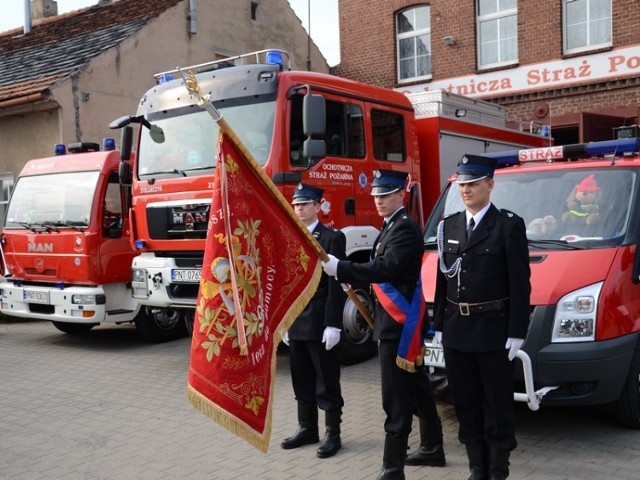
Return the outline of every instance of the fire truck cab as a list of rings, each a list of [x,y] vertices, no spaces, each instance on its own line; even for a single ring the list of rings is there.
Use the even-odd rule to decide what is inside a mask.
[[[0,241],[5,274],[0,285],[0,311],[9,316],[50,320],[56,328],[67,333],[83,333],[102,323],[120,323],[135,322],[142,336],[150,340],[167,339],[175,331],[148,326],[146,313],[131,295],[130,272],[131,261],[136,253],[129,245],[129,223],[126,207],[127,190],[120,185],[118,174],[120,156],[112,139],[105,139],[103,150],[95,143],[81,143],[69,145],[69,155],[63,145],[56,145],[56,156],[28,161],[20,173],[10,200]]]

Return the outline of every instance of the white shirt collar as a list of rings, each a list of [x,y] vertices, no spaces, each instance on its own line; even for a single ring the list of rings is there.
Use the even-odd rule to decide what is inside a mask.
[[[469,222],[471,218],[473,218],[475,224],[474,229],[475,229],[482,219],[490,207],[491,206],[491,202],[488,203],[488,204],[477,213],[474,215],[468,210],[466,210],[466,224],[468,225]]]
[[[310,225],[307,226],[310,232],[313,232],[317,225],[318,225],[319,221],[320,220],[316,220],[315,222]]]
[[[384,219],[385,222],[389,223],[390,219],[394,217],[398,212],[398,211],[402,209],[403,208],[402,206],[400,207],[390,215],[389,216],[385,216]]]

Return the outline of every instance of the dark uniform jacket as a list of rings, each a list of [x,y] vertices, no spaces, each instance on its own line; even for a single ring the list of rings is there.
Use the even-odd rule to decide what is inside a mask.
[[[308,341],[321,341],[325,327],[329,326],[338,328],[342,328],[342,316],[346,295],[338,282],[329,278],[327,274],[323,272],[317,290],[305,309],[296,320],[288,331],[289,340]],[[341,231],[327,227],[319,222],[314,229],[312,233],[324,250],[340,259],[345,259],[346,240],[345,236]]]
[[[369,263],[339,262],[337,273],[340,282],[357,283],[380,283],[389,282],[396,288],[411,302],[413,296],[420,271],[424,245],[422,234],[420,228],[414,219],[410,217],[402,209],[395,213],[374,243],[374,257]],[[374,317],[375,324],[374,333],[374,340],[396,339],[401,337],[403,325],[399,324],[376,302]]]
[[[522,218],[506,210],[499,210],[492,205],[466,241],[466,216],[464,211],[447,217],[444,221],[443,249],[446,268],[451,267],[457,258],[463,258],[457,276],[447,279],[438,267],[434,311],[435,329],[443,332],[442,342],[445,347],[467,352],[484,352],[504,349],[507,338],[526,338],[530,311],[530,272],[528,248],[524,223]],[[466,316],[461,314],[460,307],[449,302],[478,303],[508,298],[505,308]]]

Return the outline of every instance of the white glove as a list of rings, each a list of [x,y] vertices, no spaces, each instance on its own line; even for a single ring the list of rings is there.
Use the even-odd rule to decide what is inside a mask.
[[[289,342],[288,331],[287,332],[286,331],[282,337],[282,340],[285,345],[289,346]]]
[[[339,328],[327,326],[323,332],[322,343],[325,343],[325,347],[327,351],[331,350],[334,347],[339,343],[340,339],[341,330]]]
[[[327,256],[329,257],[327,261],[322,263],[322,266],[326,274],[330,276],[335,277],[337,276],[337,272],[338,264],[339,260],[334,256],[330,254]]]
[[[436,347],[442,344],[442,332],[440,331],[435,331],[434,334],[432,341],[432,346]]]
[[[515,358],[517,351],[520,349],[524,342],[524,339],[518,338],[513,338],[509,337],[505,345],[505,349],[509,349],[508,358],[511,362]]]

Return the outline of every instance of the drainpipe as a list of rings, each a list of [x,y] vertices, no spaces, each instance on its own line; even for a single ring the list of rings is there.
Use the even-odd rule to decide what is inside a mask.
[[[24,33],[25,35],[31,32],[31,9],[30,0],[24,0]]]
[[[197,34],[197,19],[196,4],[197,0],[190,0],[189,12],[190,28],[190,34]]]

